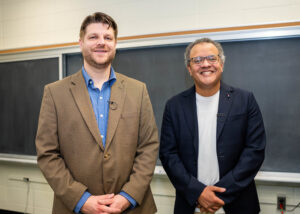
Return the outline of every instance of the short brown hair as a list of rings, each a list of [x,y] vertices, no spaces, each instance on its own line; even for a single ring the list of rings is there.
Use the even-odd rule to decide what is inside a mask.
[[[80,29],[80,33],[79,35],[81,39],[84,37],[87,26],[93,23],[101,23],[106,24],[109,26],[108,28],[112,27],[114,31],[114,35],[116,40],[117,38],[118,30],[116,22],[113,19],[113,18],[106,14],[101,12],[95,12],[95,13],[86,17],[82,23]]]

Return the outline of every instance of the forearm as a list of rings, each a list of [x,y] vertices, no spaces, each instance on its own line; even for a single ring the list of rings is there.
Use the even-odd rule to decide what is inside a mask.
[[[139,204],[141,204],[145,194],[148,190],[151,182],[155,167],[156,161],[157,161],[158,145],[157,137],[153,137],[157,140],[151,140],[143,145],[139,145],[136,154],[131,172],[129,177],[128,182],[123,185],[122,190],[128,194]]]
[[[56,196],[60,198],[70,209],[74,209],[74,208],[82,195],[86,190],[88,188],[81,183],[74,180],[74,179],[69,171],[66,167],[64,161],[57,155],[49,155],[49,153],[44,154],[39,154],[38,159],[38,164],[41,170],[49,184],[53,190]]]
[[[65,163],[63,158],[60,153],[60,149],[58,136],[57,131],[57,120],[56,109],[52,98],[50,89],[47,87],[45,87],[40,113],[38,129],[36,137],[36,141],[37,157],[38,165],[52,189],[57,197],[61,198],[68,207],[73,210],[76,204],[86,189],[84,185],[80,183],[75,181]]]
[[[177,154],[167,154],[161,149],[161,153],[165,153],[160,155],[160,158],[163,164],[165,170],[167,174],[175,188],[188,202],[191,206],[196,205],[197,202],[199,197],[203,191],[206,186],[202,183],[195,177],[188,172],[181,161]]]
[[[172,183],[176,189],[189,203],[192,207],[196,203],[198,198],[202,192],[205,187],[205,185],[198,181],[195,175],[197,170],[195,165],[194,170],[195,174],[191,174],[192,168],[189,172],[187,169],[181,158],[184,151],[179,151],[177,144],[179,140],[177,139],[175,135],[179,131],[174,129],[173,115],[171,114],[170,107],[169,103],[167,103],[164,113],[163,117],[161,134],[160,158],[166,172]],[[191,157],[187,157],[189,161],[191,167],[194,162],[192,155]]]
[[[132,168],[130,176],[129,181],[123,185],[122,190],[131,196],[138,204],[142,203],[145,193],[149,190],[150,182],[151,182],[157,160],[159,144],[158,137],[158,133],[150,99],[145,85],[143,85],[143,90],[141,100],[141,104],[139,118],[138,141]]]
[[[251,94],[249,97],[247,119],[247,129],[245,134],[245,138],[239,143],[244,144],[244,149],[242,150],[238,160],[233,169],[226,173],[220,180],[216,185],[222,187],[226,188],[226,192],[218,195],[228,203],[229,203],[235,199],[241,191],[242,191],[253,182],[254,178],[259,170],[263,162],[264,158],[264,154],[266,142],[266,137],[261,113],[253,95]]]

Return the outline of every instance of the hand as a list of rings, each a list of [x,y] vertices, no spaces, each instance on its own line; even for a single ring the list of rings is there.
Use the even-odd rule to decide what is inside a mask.
[[[82,207],[81,210],[82,213],[89,214],[109,214],[120,213],[121,211],[121,209],[114,207],[110,207],[110,206],[113,202],[114,194],[108,194],[106,195],[90,196]]]
[[[200,209],[201,213],[212,214],[214,214],[217,210],[221,208],[222,207],[216,207],[211,209],[216,210],[214,212],[210,212],[209,210],[205,208],[200,206],[201,205],[197,205],[198,208]]]
[[[119,208],[121,211],[122,212],[127,209],[130,205],[130,202],[123,196],[119,194],[117,195],[115,195],[114,199],[113,197],[113,201],[111,205],[109,206],[112,208]]]
[[[219,198],[215,195],[215,192],[225,192],[226,190],[227,189],[215,186],[206,186],[198,199],[199,207],[202,212],[210,212],[214,213],[215,212],[219,209],[225,204],[224,201]]]

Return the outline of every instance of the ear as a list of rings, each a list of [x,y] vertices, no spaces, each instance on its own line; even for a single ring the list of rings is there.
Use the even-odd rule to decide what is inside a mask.
[[[80,50],[82,51],[83,42],[81,38],[80,37],[79,42]]]
[[[192,76],[192,73],[190,65],[188,65],[187,67],[188,73],[189,71],[190,76]]]
[[[223,72],[224,64],[225,63],[221,63],[220,65],[221,69],[221,72]]]

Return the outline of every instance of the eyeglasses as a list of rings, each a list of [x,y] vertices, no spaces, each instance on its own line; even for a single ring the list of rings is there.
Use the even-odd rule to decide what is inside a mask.
[[[202,65],[204,63],[205,59],[206,59],[209,64],[213,64],[217,62],[218,60],[219,55],[217,56],[213,55],[209,55],[209,56],[202,57],[200,56],[194,57],[189,59],[188,61],[189,63],[191,62],[197,65]]]

